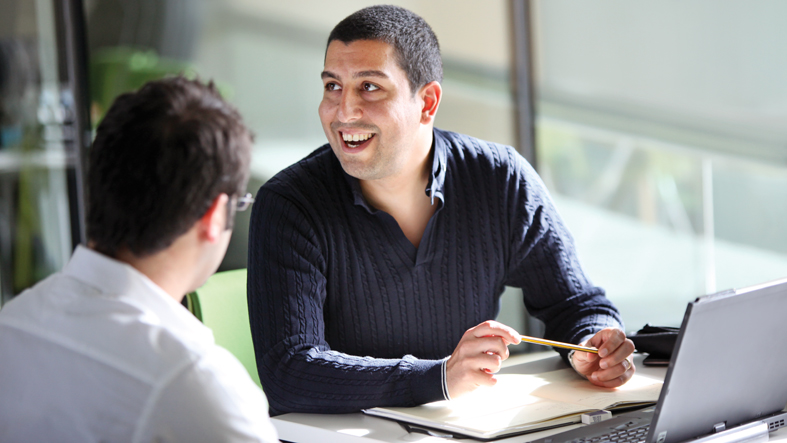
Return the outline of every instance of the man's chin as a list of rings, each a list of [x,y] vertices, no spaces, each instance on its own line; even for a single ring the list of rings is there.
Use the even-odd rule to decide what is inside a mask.
[[[333,152],[337,157],[344,171],[349,175],[360,180],[375,180],[385,176],[384,171],[383,164],[380,159],[375,156],[369,155],[348,155],[332,146]]]
[[[372,175],[365,166],[356,162],[341,162],[343,170],[349,175],[359,180],[369,180]]]

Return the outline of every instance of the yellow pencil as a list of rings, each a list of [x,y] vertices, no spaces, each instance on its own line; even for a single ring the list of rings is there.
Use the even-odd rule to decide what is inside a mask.
[[[522,341],[547,346],[557,347],[587,352],[594,353],[598,353],[598,349],[593,347],[586,347],[567,343],[526,336],[522,336],[521,339]]]

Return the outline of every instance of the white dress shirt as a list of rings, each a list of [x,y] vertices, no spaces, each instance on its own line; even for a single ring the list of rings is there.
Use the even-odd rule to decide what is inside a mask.
[[[0,442],[240,442],[279,441],[269,418],[266,398],[237,359],[214,342],[212,332],[183,307],[145,276],[130,266],[79,246],[63,271],[46,279],[17,297],[0,310]]]

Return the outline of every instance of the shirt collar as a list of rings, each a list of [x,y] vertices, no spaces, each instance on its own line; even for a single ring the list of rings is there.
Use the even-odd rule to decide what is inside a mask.
[[[339,166],[352,192],[355,205],[360,206],[367,210],[370,213],[374,213],[377,211],[369,205],[364,197],[361,189],[359,180],[357,178],[350,175],[346,173],[341,165]]]
[[[443,189],[446,173],[446,142],[443,136],[437,131],[433,129],[433,138],[431,152],[432,163],[430,176],[425,191],[426,195],[431,198],[431,204],[434,204],[435,197],[440,200],[441,204],[444,204],[444,196]],[[364,207],[370,213],[374,213],[377,211],[370,206],[364,197],[358,179],[346,173],[342,167],[342,172],[350,187],[353,195],[355,205]]]
[[[434,204],[434,197],[438,198],[443,205],[445,197],[443,191],[446,172],[446,156],[447,148],[445,139],[439,131],[433,129],[433,134],[432,153],[433,157],[432,168],[429,182],[425,191],[427,196],[431,197],[431,203]]]
[[[91,249],[79,245],[63,270],[63,274],[81,281],[97,289],[102,297],[114,297],[134,305],[147,313],[146,320],[156,323],[173,332],[186,341],[195,340],[213,342],[212,332],[179,303],[146,276],[128,264],[111,258]]]

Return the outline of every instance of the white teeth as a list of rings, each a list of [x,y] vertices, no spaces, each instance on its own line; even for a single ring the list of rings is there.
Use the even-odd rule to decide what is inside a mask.
[[[342,133],[343,140],[347,142],[354,142],[365,141],[372,137],[374,135],[370,133],[362,134],[348,134]]]

